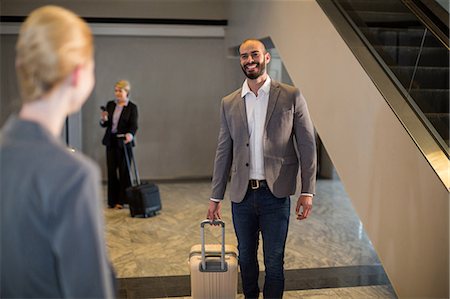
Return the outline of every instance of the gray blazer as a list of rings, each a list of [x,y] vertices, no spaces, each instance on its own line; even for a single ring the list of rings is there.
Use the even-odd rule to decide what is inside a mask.
[[[274,81],[271,82],[268,107],[265,123],[264,142],[264,158],[265,176],[271,192],[277,197],[284,197],[294,194],[296,190],[297,176],[300,172],[301,180],[301,192],[315,194],[316,164],[316,152],[314,130],[304,97],[297,88]],[[220,111],[220,129],[214,167],[212,186],[212,198],[223,199],[228,179],[231,171],[230,197],[233,202],[242,202],[247,190],[249,181],[249,162],[250,158],[249,141],[249,134],[245,102],[241,95],[241,88],[222,99]]]
[[[78,152],[72,153],[63,144],[40,125],[11,116],[0,132],[0,184],[1,188],[0,215],[0,273],[2,285],[0,291],[0,298],[115,298],[115,279],[109,260],[105,243],[100,184],[100,174],[98,166]]]

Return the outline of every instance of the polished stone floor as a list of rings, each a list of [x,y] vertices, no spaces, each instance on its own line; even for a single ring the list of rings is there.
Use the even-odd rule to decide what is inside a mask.
[[[377,256],[360,222],[342,185],[339,180],[318,180],[317,191],[311,216],[307,220],[299,221],[291,217],[285,257],[286,286],[285,298],[396,298]],[[205,218],[209,199],[210,183],[206,181],[194,181],[192,182],[179,182],[159,183],[163,209],[157,216],[149,218],[131,218],[128,209],[118,210],[107,209],[105,204],[105,217],[107,246],[121,286],[121,297],[138,298],[189,297],[189,273],[188,260],[190,249],[193,245],[200,243],[200,221]],[[237,245],[231,221],[230,201],[226,199],[223,203],[222,217],[226,224],[226,243]],[[206,228],[206,243],[216,243],[220,241],[221,232],[219,228]],[[291,201],[292,216],[294,214],[296,197],[292,196]],[[260,268],[263,272],[262,253],[261,247],[259,251]],[[178,285],[179,292],[174,292]]]

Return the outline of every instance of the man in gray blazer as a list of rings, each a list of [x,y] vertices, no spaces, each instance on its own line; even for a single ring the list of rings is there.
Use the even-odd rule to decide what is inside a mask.
[[[263,237],[264,261],[266,272],[263,293],[265,298],[282,298],[284,287],[284,251],[288,229],[290,210],[290,196],[296,192],[298,173],[301,178],[301,194],[297,201],[296,208],[297,220],[306,219],[310,213],[315,190],[316,154],[314,131],[305,100],[297,88],[271,80],[266,71],[266,66],[271,58],[263,43],[258,40],[250,39],[244,41],[240,46],[240,65],[247,78],[241,88],[222,99],[220,113],[220,129],[216,154],[212,184],[212,193],[207,216],[209,220],[220,219],[221,201],[224,197],[226,187],[231,171],[230,194],[232,205],[233,223],[238,242],[239,257],[244,295],[248,298],[258,298],[259,294],[258,279],[259,269],[257,254],[260,231]]]

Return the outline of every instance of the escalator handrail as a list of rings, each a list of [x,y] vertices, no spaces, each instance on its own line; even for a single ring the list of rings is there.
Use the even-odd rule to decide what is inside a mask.
[[[449,15],[440,5],[433,1],[427,0],[429,1],[419,0],[401,0],[405,6],[409,8],[410,11],[416,15],[416,16],[428,29],[448,50],[450,50],[449,41]]]

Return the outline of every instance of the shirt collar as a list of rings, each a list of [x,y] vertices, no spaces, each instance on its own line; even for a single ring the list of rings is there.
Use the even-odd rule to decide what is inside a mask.
[[[128,106],[129,101],[130,101],[128,97],[127,100],[125,102],[124,106]],[[118,103],[118,100],[117,99],[114,100],[117,106]]]
[[[258,92],[262,92],[266,94],[266,95],[269,94],[270,90],[271,80],[270,76],[267,76],[267,78],[263,85],[262,85],[258,91]],[[241,97],[244,98],[248,93],[252,93],[248,85],[247,79],[246,79],[243,84],[241,93]]]

